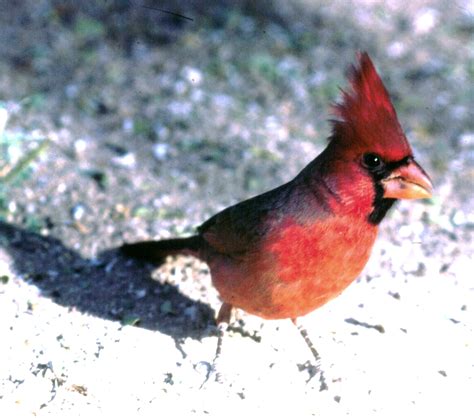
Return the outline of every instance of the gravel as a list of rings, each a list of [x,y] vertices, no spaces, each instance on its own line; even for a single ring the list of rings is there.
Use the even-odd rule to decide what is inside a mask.
[[[26,1],[1,19],[0,101],[0,415],[5,417],[50,416],[241,416],[248,414],[329,417],[472,416],[474,379],[474,331],[473,240],[474,130],[472,112],[472,7],[469,2],[417,1],[406,4],[380,1],[324,2],[318,7],[304,0],[294,3],[278,2],[264,11],[242,1],[233,6],[222,0],[212,9],[200,2],[176,11],[194,19],[181,21],[148,9],[127,9],[131,17],[124,20],[119,9],[68,6]],[[225,337],[218,369],[223,381],[204,383],[218,343],[213,318],[221,305],[205,264],[187,257],[172,259],[159,268],[121,258],[114,248],[125,241],[190,234],[195,226],[223,207],[287,181],[322,150],[329,129],[326,118],[357,49],[368,49],[387,85],[419,161],[433,177],[436,196],[429,202],[400,202],[384,222],[370,261],[360,278],[336,299],[302,320],[320,354],[329,389],[320,393],[317,379],[311,379],[311,354],[291,321],[264,321],[240,311]],[[10,182],[2,182],[6,174],[46,138],[45,148]],[[116,32],[118,22],[125,22],[128,31]]]

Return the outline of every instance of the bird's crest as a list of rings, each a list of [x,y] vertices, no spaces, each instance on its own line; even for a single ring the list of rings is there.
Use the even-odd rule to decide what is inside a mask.
[[[337,119],[333,121],[333,131],[332,140],[347,144],[354,148],[370,148],[374,151],[393,149],[393,159],[398,156],[394,154],[410,154],[411,150],[398,121],[396,113],[387,91],[374,66],[368,54],[364,52],[358,54],[358,66],[352,66],[349,74],[350,90],[342,90],[342,101],[333,106],[333,111]]]

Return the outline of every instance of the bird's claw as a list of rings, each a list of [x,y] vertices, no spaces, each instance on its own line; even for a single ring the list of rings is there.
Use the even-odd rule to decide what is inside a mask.
[[[215,383],[220,384],[224,384],[224,379],[222,373],[220,373],[217,369],[216,364],[210,364],[209,362],[203,361],[198,364],[203,365],[207,368],[207,369],[205,378],[203,382],[200,387],[200,389],[203,389],[206,385]]]
[[[298,365],[299,372],[300,371],[306,370],[307,371],[309,376],[307,380],[306,379],[306,384],[309,384],[313,379],[314,378],[319,374],[319,380],[320,386],[319,391],[321,392],[325,390],[328,390],[328,387],[324,373],[319,364],[315,365],[313,364],[309,361],[308,361],[303,364]]]

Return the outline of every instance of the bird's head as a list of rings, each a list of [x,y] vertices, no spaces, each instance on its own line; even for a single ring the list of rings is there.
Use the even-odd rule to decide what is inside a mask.
[[[362,53],[358,55],[359,61],[357,66],[351,68],[349,79],[351,89],[342,92],[342,101],[333,107],[336,118],[333,122],[333,131],[330,141],[329,148],[337,161],[350,165],[350,172],[354,177],[354,182],[358,181],[360,185],[373,185],[372,209],[368,220],[375,224],[379,223],[388,209],[396,199],[418,199],[432,197],[432,186],[430,178],[414,158],[412,150],[398,120],[396,113],[386,89],[367,53]]]

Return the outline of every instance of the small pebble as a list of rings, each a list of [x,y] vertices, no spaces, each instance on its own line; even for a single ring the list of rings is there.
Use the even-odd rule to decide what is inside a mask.
[[[203,80],[203,76],[200,70],[197,69],[192,67],[185,67],[183,70],[183,74],[187,81],[192,84],[197,86],[197,85],[201,84],[202,80]]]
[[[140,289],[136,291],[135,294],[138,300],[139,299],[143,299],[147,294],[147,290],[145,289]]]
[[[82,219],[86,211],[86,209],[84,205],[82,204],[76,204],[71,210],[71,215],[74,220],[78,221]]]
[[[129,133],[133,132],[134,124],[134,122],[132,118],[130,117],[128,117],[124,119],[122,123],[122,128],[124,132]]]
[[[79,139],[74,142],[74,149],[76,154],[80,154],[84,153],[88,145],[86,140],[82,139]]]
[[[415,34],[425,34],[429,32],[437,25],[439,18],[439,12],[433,8],[428,7],[426,8],[422,8],[416,15],[413,22],[414,30]]]
[[[156,159],[160,161],[161,161],[165,160],[169,150],[169,145],[165,143],[157,143],[153,145],[153,154]]]
[[[112,162],[113,160],[113,163],[119,166],[126,168],[134,168],[136,164],[136,160],[135,155],[131,152],[129,152],[125,154],[120,156],[113,157]]]

